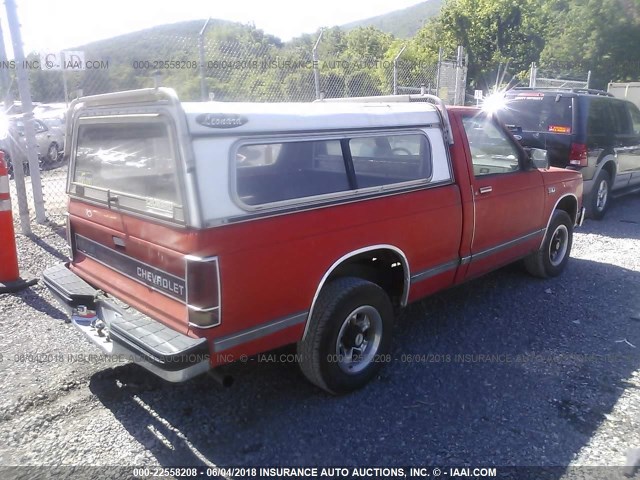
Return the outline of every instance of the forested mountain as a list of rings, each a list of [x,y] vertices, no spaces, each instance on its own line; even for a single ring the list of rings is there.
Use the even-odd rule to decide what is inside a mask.
[[[529,65],[535,61],[545,76],[586,78],[587,70],[592,72],[592,87],[605,88],[608,81],[640,80],[640,0],[443,0],[439,15],[413,13],[414,20],[423,25],[411,38],[403,39],[373,26],[335,27],[325,30],[318,46],[319,88],[328,96],[387,94],[393,90],[393,58],[405,47],[399,62],[399,85],[416,86],[432,83],[439,47],[448,55],[454,54],[458,45],[464,45],[469,56],[468,88],[488,90],[494,84],[498,67],[508,65],[506,81],[526,83]],[[222,100],[312,100],[315,96],[312,50],[319,33],[305,34],[286,43],[254,26],[216,20],[209,24],[205,40],[206,90]],[[204,24],[202,20],[161,26],[77,47],[86,52],[86,60],[99,60],[109,67],[66,73],[69,92],[88,94],[152,86],[155,82],[176,88],[181,98],[197,100],[201,97],[198,33]],[[31,70],[31,79],[34,101],[62,101],[64,91],[61,72]],[[414,8],[435,5],[440,0],[429,0]],[[407,10],[396,12],[401,18]]]
[[[407,39],[413,37],[424,25],[427,20],[437,15],[441,8],[443,0],[428,0],[412,6],[385,14],[345,24],[340,27],[346,30],[350,30],[355,28],[371,26],[382,31],[393,35],[398,38]]]

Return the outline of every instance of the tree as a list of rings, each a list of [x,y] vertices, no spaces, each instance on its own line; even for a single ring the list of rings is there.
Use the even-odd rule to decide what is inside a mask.
[[[494,70],[497,64],[509,62],[511,72],[519,72],[527,70],[531,62],[536,61],[544,47],[544,40],[547,20],[542,7],[544,0],[449,0],[444,5],[439,16],[427,24],[418,34],[416,40],[424,51],[432,55],[442,46],[448,54],[456,51],[458,45],[464,46],[469,56],[468,75],[471,83],[481,88],[485,88],[492,82],[483,75]]]
[[[350,31],[346,35],[346,49],[343,54],[343,56],[355,61],[364,61],[374,59],[382,59],[384,55],[391,45],[394,37],[373,27],[368,27],[360,27]]]
[[[556,0],[547,4],[549,15],[555,19],[547,37],[545,46],[540,55],[540,66],[546,76],[573,77],[584,78],[589,70],[593,71],[591,85],[597,88],[606,88],[606,84],[612,80],[637,80],[639,76],[640,52],[637,47],[640,43],[640,2],[636,0],[586,0],[569,2]]]

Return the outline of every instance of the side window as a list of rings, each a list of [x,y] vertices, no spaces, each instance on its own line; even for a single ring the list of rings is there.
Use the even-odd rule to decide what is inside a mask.
[[[243,145],[237,151],[235,159],[236,181],[236,192],[243,203],[253,206],[346,191],[350,189],[348,178],[339,140],[322,140],[320,141],[308,141]]]
[[[587,134],[589,138],[593,137],[600,138],[608,138],[612,132],[612,126],[614,122],[609,106],[609,102],[602,98],[593,98],[589,104]]]
[[[619,101],[615,101],[611,103],[611,108],[614,119],[615,133],[625,135],[630,135],[632,132],[632,128],[629,114],[625,104]]]
[[[366,188],[426,179],[431,176],[431,155],[430,146],[426,136],[419,134],[399,134],[395,135],[381,135],[353,138],[349,140],[349,147],[351,154],[358,188]]]
[[[266,144],[262,145],[256,145],[244,146],[240,148],[236,156],[236,166],[240,169],[250,167],[258,167],[262,166],[273,165],[280,152],[282,145],[280,144]]]
[[[519,170],[519,151],[503,129],[498,127],[489,117],[483,115],[463,118],[463,124],[468,140],[471,152],[474,173],[475,177],[486,175],[510,173]]]
[[[360,189],[428,180],[432,173],[432,157],[428,136],[417,133],[399,133],[362,136],[338,139],[244,144],[237,149],[233,163],[235,171],[236,194],[241,202],[250,206],[258,206],[299,199],[304,199]]]
[[[636,135],[640,135],[640,111],[635,105],[631,104],[628,105],[631,117],[633,132]]]
[[[47,129],[45,125],[41,121],[37,120],[34,121],[34,126],[35,132],[36,134],[45,132]]]

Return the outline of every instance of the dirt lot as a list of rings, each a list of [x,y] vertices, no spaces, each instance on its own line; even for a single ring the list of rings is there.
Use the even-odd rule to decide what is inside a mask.
[[[229,368],[237,381],[227,390],[205,376],[177,386],[163,383],[133,365],[111,365],[69,325],[44,286],[38,285],[19,294],[0,296],[0,374],[3,378],[0,405],[0,465],[103,465],[166,466],[365,465],[394,466],[425,465],[563,466],[572,465],[624,466],[640,442],[640,195],[616,200],[605,221],[588,223],[576,234],[571,261],[562,277],[546,281],[529,278],[517,264],[409,307],[398,320],[394,341],[394,358],[377,380],[361,391],[345,397],[330,397],[305,382],[296,365],[286,361],[287,349],[276,352],[277,361],[255,359]],[[59,228],[36,227],[34,239],[18,236],[21,268],[37,273],[63,259],[67,250]],[[622,474],[620,469],[577,470],[590,478],[613,478]],[[2,479],[20,476],[21,469],[4,469]],[[565,468],[549,470],[551,478],[565,477]],[[100,476],[123,476],[112,469],[99,469]]]

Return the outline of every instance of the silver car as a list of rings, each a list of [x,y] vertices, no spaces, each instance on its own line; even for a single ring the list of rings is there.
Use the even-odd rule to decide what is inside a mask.
[[[43,119],[45,120],[34,119],[34,123],[36,142],[36,147],[41,168],[53,165],[61,159],[64,147],[65,139],[64,128],[62,124],[54,120]],[[8,134],[5,138],[0,140],[0,151],[4,152],[8,164],[10,177],[13,177],[13,159],[11,159],[9,154],[10,150],[9,145],[13,140],[14,146],[13,151],[22,161],[26,175],[29,173],[29,167],[27,162],[26,147],[26,141],[24,131],[24,123],[23,118],[9,118],[9,123]]]

